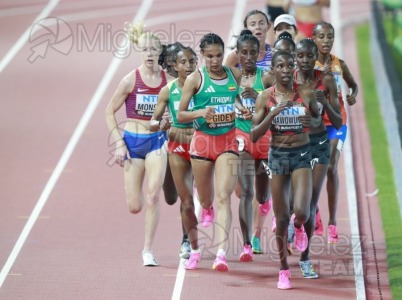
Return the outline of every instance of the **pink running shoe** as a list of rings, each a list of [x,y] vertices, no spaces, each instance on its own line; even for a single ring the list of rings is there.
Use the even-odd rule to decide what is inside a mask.
[[[290,280],[291,276],[290,270],[289,269],[287,270],[280,270],[279,273],[279,279],[277,283],[277,288],[280,289],[291,289],[292,287]]]
[[[272,232],[275,233],[276,229],[276,218],[274,215],[272,218]]]
[[[272,199],[271,197],[268,201],[263,204],[259,204],[259,211],[261,216],[266,216],[269,212],[272,206]]]
[[[201,219],[200,222],[203,227],[207,227],[211,225],[214,220],[214,211],[212,205],[211,207],[206,209],[202,209]]]
[[[339,241],[337,230],[336,226],[334,225],[329,225],[328,228],[328,243],[331,244],[337,244]]]
[[[316,221],[315,230],[314,234],[317,235],[322,236],[323,232],[323,227],[322,220],[320,214],[320,213],[318,210],[316,213]]]
[[[243,251],[240,256],[240,262],[251,262],[253,259],[253,251],[251,245],[249,245],[245,244],[243,247]]]
[[[296,228],[294,225],[295,215],[294,213],[291,218],[294,229],[295,230],[294,243],[295,248],[299,251],[302,252],[306,250],[308,245],[308,238],[303,225],[302,225],[300,229]]]
[[[224,256],[217,256],[213,264],[212,269],[215,270],[222,272],[227,272],[228,270],[228,266],[226,262],[226,257]]]
[[[197,265],[201,258],[201,253],[194,253],[193,251],[190,255],[189,259],[184,263],[184,269],[189,270],[193,270],[197,269]]]

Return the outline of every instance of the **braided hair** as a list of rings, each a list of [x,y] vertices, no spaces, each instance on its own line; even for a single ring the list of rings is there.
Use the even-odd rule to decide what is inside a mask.
[[[224,43],[220,36],[214,33],[209,33],[205,35],[201,38],[200,45],[201,54],[205,48],[206,47],[210,45],[217,45],[215,44],[222,46],[222,49],[224,49]]]
[[[159,57],[158,62],[159,65],[161,65],[162,69],[165,69],[167,73],[174,77],[177,77],[177,73],[175,69],[174,70],[173,65],[176,61],[176,57],[178,52],[182,50],[184,47],[181,43],[177,42],[174,43],[166,45],[162,45],[162,52]]]
[[[236,45],[237,50],[239,50],[242,43],[246,41],[250,41],[254,42],[259,50],[260,44],[257,38],[253,35],[251,31],[247,29],[243,29],[245,30],[242,30],[237,40]]]
[[[197,57],[196,53],[194,51],[191,47],[187,47],[183,45],[179,42],[176,42],[171,44],[165,45],[163,45],[163,50],[158,60],[159,65],[161,65],[162,69],[166,70],[166,72],[172,76],[177,78],[178,76],[177,72],[174,68],[173,65],[177,62],[177,58],[178,54],[182,51],[189,51],[196,57]]]

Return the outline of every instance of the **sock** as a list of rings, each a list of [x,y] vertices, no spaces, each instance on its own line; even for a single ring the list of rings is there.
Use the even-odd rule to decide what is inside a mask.
[[[217,256],[226,256],[226,254],[225,250],[221,249],[219,249],[217,253]]]
[[[201,253],[201,252],[200,248],[196,249],[191,248],[191,253]]]

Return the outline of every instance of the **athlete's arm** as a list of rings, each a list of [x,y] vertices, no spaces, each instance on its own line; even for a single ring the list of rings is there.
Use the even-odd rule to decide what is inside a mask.
[[[125,101],[132,90],[134,86],[135,80],[135,72],[132,72],[123,78],[119,84],[117,89],[113,95],[107,107],[105,112],[106,122],[110,132],[115,142],[121,141],[122,139],[121,135],[118,129],[117,120],[116,122],[115,114],[121,107],[125,102]]]
[[[322,118],[321,117],[316,99],[315,92],[308,87],[299,87],[298,89],[300,97],[302,97],[303,100],[307,107],[306,112],[306,114],[299,117],[301,122],[302,123],[304,127],[310,128],[314,128],[319,126],[322,122]],[[324,97],[322,91],[320,91],[323,97]]]
[[[340,106],[337,94],[337,89],[335,80],[333,75],[331,74],[325,74],[324,79],[324,83],[325,87],[329,94],[328,97],[328,102],[326,98],[323,99],[325,99],[322,103],[331,123],[336,129],[339,129],[342,125],[342,117],[340,111]]]
[[[269,88],[270,87],[274,84],[275,80],[275,78],[272,72],[266,71],[268,72],[264,72],[264,74],[262,78],[262,81],[265,89]]]
[[[241,100],[239,93],[236,97],[235,101],[235,105],[237,109],[241,112],[244,117],[244,118],[248,120],[252,118],[252,114],[248,109],[244,107],[241,101]],[[231,70],[236,80],[238,87],[241,83],[242,71],[234,67],[229,67]],[[244,98],[249,96],[252,97],[252,92],[256,93],[251,87],[251,91],[250,92],[250,88],[245,91],[244,91],[245,89],[244,88],[242,94]],[[258,95],[254,95],[255,98],[252,99],[255,99],[256,97]],[[243,92],[245,93],[244,95]]]
[[[356,97],[358,93],[358,86],[354,79],[354,78],[346,64],[343,60],[340,60],[341,67],[343,74],[343,78],[345,81],[349,89],[351,89],[351,93],[347,95],[346,94],[346,99],[349,105],[354,105],[356,102]]]
[[[128,151],[124,141],[119,130],[115,116],[115,114],[121,107],[124,103],[134,86],[135,82],[135,72],[133,72],[123,78],[114,94],[111,99],[107,107],[105,112],[106,122],[109,129],[111,135],[116,145],[115,161],[122,167],[124,166],[124,161],[126,157],[130,160],[131,158]]]
[[[238,65],[239,59],[237,54],[236,49],[233,49],[228,55],[224,64],[225,66],[232,67],[236,67]]]
[[[196,94],[199,87],[201,83],[201,76],[199,71],[196,71],[188,76],[184,83],[182,95],[180,102],[177,116],[178,122],[183,123],[190,122],[200,117],[203,117],[207,119],[211,119],[215,113],[215,111],[213,107],[192,111],[188,111],[189,104],[192,97]]]
[[[151,118],[150,123],[149,129],[151,132],[155,132],[160,130],[160,122],[162,119],[164,113],[168,104],[169,98],[169,89],[167,85],[160,90],[158,97],[157,105]],[[164,126],[164,130],[169,129]]]

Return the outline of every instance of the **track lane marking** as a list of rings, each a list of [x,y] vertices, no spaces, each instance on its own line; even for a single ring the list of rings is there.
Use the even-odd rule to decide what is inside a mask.
[[[77,126],[64,151],[45,187],[28,220],[23,229],[7,260],[0,273],[0,289],[24,244],[36,221],[39,217],[41,212],[49,197],[55,185],[72,155],[84,131],[93,115],[103,96],[119,67],[122,61],[121,59],[114,57],[110,64],[87,107]],[[133,20],[134,23],[144,19],[151,7],[154,0],[142,0],[141,5],[136,15]],[[129,42],[125,45],[128,46]]]
[[[57,5],[59,1],[60,0],[51,0],[41,12],[38,16],[33,22],[26,30],[21,36],[18,40],[13,46],[7,53],[0,62],[0,73],[4,72],[3,71],[18,53],[28,40],[31,32],[31,30],[35,23],[40,20],[47,17],[53,10]]]
[[[348,133],[349,137],[345,140],[344,153],[344,166],[346,178],[346,187],[350,220],[351,232],[351,240],[353,260],[355,283],[356,299],[361,300],[365,300],[366,298],[363,264],[362,251],[360,239],[360,233],[358,219],[358,212],[356,184],[355,175],[353,169],[349,168],[349,166],[353,166],[353,147],[351,142],[352,138],[352,130],[350,129]],[[342,30],[347,24],[340,17],[340,5],[339,0],[334,0],[331,2],[330,15],[331,22],[334,27],[337,37],[334,44],[335,53],[340,57],[344,57],[342,38]],[[347,95],[347,91],[345,87],[344,81],[342,81],[342,91],[343,95]],[[347,112],[348,122],[346,123],[350,124],[348,109],[348,105],[344,105]]]

